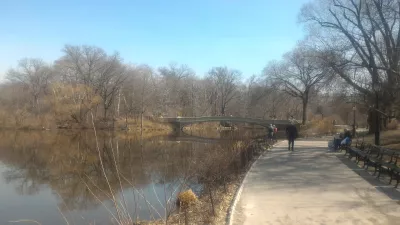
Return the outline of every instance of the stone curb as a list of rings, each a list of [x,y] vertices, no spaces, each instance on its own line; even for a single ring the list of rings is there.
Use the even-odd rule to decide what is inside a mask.
[[[265,154],[261,154],[261,155],[257,157],[257,158],[252,164],[249,168],[241,182],[240,186],[236,191],[233,200],[230,205],[228,213],[226,217],[226,221],[225,224],[228,225],[232,225],[233,221],[233,214],[235,210],[237,203],[240,198],[243,188],[244,182],[246,179],[249,173],[249,172],[258,161],[259,158]],[[276,145],[281,142],[283,142],[284,141],[279,141],[274,144],[271,149]]]

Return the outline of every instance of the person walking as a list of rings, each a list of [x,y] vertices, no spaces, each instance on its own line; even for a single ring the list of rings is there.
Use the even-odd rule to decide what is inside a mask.
[[[297,137],[298,136],[298,132],[296,126],[292,123],[286,127],[286,133],[288,140],[288,150],[291,151],[289,150],[293,151],[294,149],[294,141]]]
[[[277,134],[278,130],[276,126],[277,125],[273,125],[273,137],[275,144],[277,141]]]
[[[268,128],[268,141],[272,142],[273,141],[274,129],[272,124],[270,124]]]

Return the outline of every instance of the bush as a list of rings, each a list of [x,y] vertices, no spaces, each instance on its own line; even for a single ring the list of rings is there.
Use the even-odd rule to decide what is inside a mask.
[[[335,132],[335,127],[333,123],[333,118],[331,117],[327,117],[323,119],[317,119],[313,120],[309,123],[302,127],[301,127],[300,131],[301,130],[300,134],[303,136],[316,135],[320,135],[331,134]]]
[[[323,118],[325,119],[319,121],[316,125],[316,129],[317,133],[322,134],[332,134],[330,133],[334,132],[335,128],[333,124],[331,119],[327,118]]]
[[[191,189],[190,189],[188,190],[187,190],[178,194],[178,199],[177,199],[180,206],[187,207],[192,204],[196,202],[198,200],[196,195],[195,195]]]

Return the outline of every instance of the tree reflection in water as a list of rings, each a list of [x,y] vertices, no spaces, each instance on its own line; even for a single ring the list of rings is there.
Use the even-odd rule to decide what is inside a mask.
[[[65,215],[72,217],[71,210],[83,215],[90,210],[99,210],[99,205],[104,205],[114,214],[115,208],[110,200],[113,194],[117,197],[121,207],[127,209],[132,216],[132,220],[144,220],[162,218],[171,214],[175,209],[175,197],[181,189],[191,187],[196,193],[200,193],[203,185],[199,182],[199,174],[208,174],[212,173],[206,165],[212,165],[206,159],[212,160],[216,145],[223,149],[222,143],[198,143],[169,141],[162,138],[144,140],[141,146],[139,137],[132,134],[97,132],[99,152],[96,147],[96,140],[93,132],[89,131],[73,132],[27,131],[9,132],[0,132],[0,161],[7,168],[2,172],[6,187],[12,185],[21,196],[38,194],[42,190],[50,190],[54,193],[53,198],[57,200],[58,206]],[[108,214],[106,218],[110,219],[112,215]],[[222,157],[229,157],[229,151],[227,155]],[[105,166],[103,171],[101,163]],[[224,144],[232,145],[232,142]]]
[[[0,132],[0,160],[6,167],[3,177],[7,185],[13,185],[19,195],[35,195],[41,190],[49,188],[56,193],[53,197],[58,198],[58,206],[63,212],[96,209],[102,202],[110,199],[111,193],[103,173],[93,133],[89,131],[77,132],[50,132],[46,131],[16,132]],[[104,172],[108,179],[112,192],[122,198],[121,189],[125,195],[128,208],[137,215],[138,219],[154,219],[169,213],[174,209],[175,197],[182,185],[188,185],[197,190],[202,186],[197,184],[196,171],[196,162],[205,158],[206,151],[200,151],[212,144],[183,142],[171,142],[163,140],[149,140],[143,142],[143,148],[141,148],[140,139],[136,136],[114,133],[99,132],[98,135],[100,155],[104,166]],[[117,167],[120,179],[118,179]]]

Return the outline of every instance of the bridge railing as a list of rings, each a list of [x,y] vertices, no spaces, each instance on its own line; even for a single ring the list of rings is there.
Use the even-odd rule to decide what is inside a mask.
[[[289,124],[292,122],[289,120],[266,120],[253,118],[235,117],[228,117],[224,116],[226,117],[168,117],[160,118],[160,120],[164,122],[175,123],[190,123],[207,122],[222,121],[233,122],[254,123],[265,125],[268,124]]]

